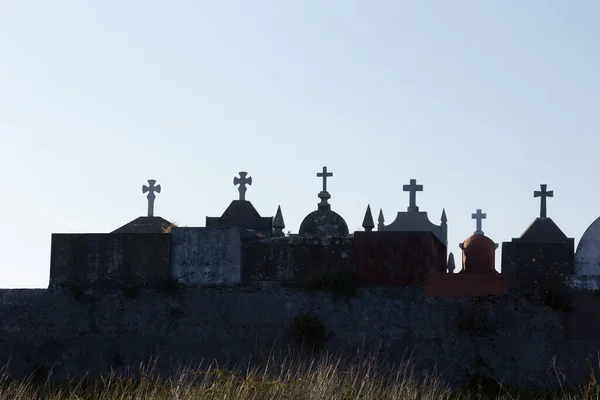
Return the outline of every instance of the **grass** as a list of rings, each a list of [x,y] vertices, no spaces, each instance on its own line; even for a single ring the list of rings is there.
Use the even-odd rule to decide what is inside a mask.
[[[426,400],[524,399],[597,399],[600,395],[600,387],[594,379],[573,391],[541,394],[534,395],[512,391],[497,384],[493,392],[485,387],[471,384],[459,391],[452,391],[449,386],[433,375],[423,376],[410,367],[410,363],[384,367],[371,356],[345,363],[331,356],[324,356],[318,359],[312,359],[301,362],[288,357],[281,362],[269,364],[265,367],[230,369],[222,369],[215,365],[183,368],[168,378],[161,377],[153,367],[157,364],[142,365],[133,373],[113,372],[97,377],[86,377],[59,384],[53,383],[51,379],[40,379],[39,374],[33,378],[13,382],[4,374],[0,376],[0,400],[44,399],[53,400],[111,400],[116,399],[139,400],[229,399],[252,400],[284,399],[295,400],[330,399],[341,400],[360,399],[371,400],[403,399]]]

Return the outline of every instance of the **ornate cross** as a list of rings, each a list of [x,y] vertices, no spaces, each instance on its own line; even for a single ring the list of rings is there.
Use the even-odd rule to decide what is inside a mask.
[[[477,209],[475,214],[472,214],[472,219],[476,219],[476,229],[475,234],[483,234],[482,227],[482,220],[487,218],[486,217],[486,213],[482,213],[482,209]]]
[[[423,191],[423,185],[417,185],[416,183],[416,179],[410,179],[410,184],[408,185],[403,185],[403,191],[407,191],[410,192],[409,199],[409,207],[406,209],[410,212],[416,212],[420,209],[416,206],[416,192],[419,191]]]
[[[155,193],[161,193],[161,188],[160,184],[155,186],[156,180],[150,179],[148,182],[149,186],[145,185],[142,186],[142,193],[150,192],[147,196],[148,202],[148,217],[154,217],[154,201],[156,197]]]
[[[245,200],[245,194],[247,189],[246,184],[251,185],[252,183],[252,177],[245,177],[247,176],[247,172],[241,171],[243,172],[239,172],[240,178],[236,177],[234,177],[233,181],[234,185],[240,185],[238,189],[239,193],[239,200]]]
[[[329,172],[327,172],[327,167],[323,165],[323,169],[321,173],[317,173],[317,177],[322,177],[323,179],[323,192],[326,192],[327,190],[327,183],[326,181],[328,177],[332,177],[333,175],[333,173]]]
[[[553,197],[553,191],[547,191],[547,184],[542,184],[540,185],[541,189],[540,191],[534,191],[534,198],[539,197],[541,197],[540,214],[540,218],[547,218],[547,214],[546,199],[548,197]]]

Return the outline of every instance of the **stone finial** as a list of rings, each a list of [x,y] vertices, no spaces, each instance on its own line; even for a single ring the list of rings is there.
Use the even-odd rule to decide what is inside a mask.
[[[443,224],[444,226],[447,222],[447,218],[445,210],[445,207],[442,212],[441,219],[442,226]]]
[[[482,220],[487,218],[486,217],[486,213],[482,213],[482,209],[478,209],[477,208],[476,213],[472,214],[472,219],[476,219],[476,231],[473,233],[483,235],[484,233],[482,230]]]
[[[285,225],[280,206],[279,205],[275,216],[273,221],[274,235],[275,236],[285,236],[285,232],[284,234],[283,230],[285,227]]]
[[[247,172],[243,171],[239,172],[240,177],[235,177],[233,178],[233,182],[234,186],[239,184],[238,190],[239,192],[239,200],[245,201],[245,194],[247,189],[246,185],[251,185],[252,183],[252,177],[247,177]]]
[[[156,180],[150,179],[146,182],[148,182],[149,186],[145,185],[142,186],[142,194],[149,192],[147,196],[148,204],[148,217],[154,217],[154,201],[156,197],[155,193],[161,193],[161,188],[160,184],[155,186]]]
[[[408,191],[409,193],[409,207],[406,209],[410,212],[417,212],[420,210],[419,209],[416,205],[416,192],[419,191],[423,191],[423,185],[417,185],[416,180],[417,179],[410,179],[410,184],[408,185],[403,185],[403,191]]]
[[[544,219],[547,218],[547,213],[546,198],[549,197],[553,197],[553,191],[547,191],[547,184],[541,184],[540,186],[541,190],[539,191],[534,191],[534,198],[539,197],[541,197],[540,212],[540,218]]]
[[[370,205],[368,205],[362,225],[362,226],[365,230],[369,232],[373,230],[375,226],[372,215],[370,207]]]
[[[327,167],[323,166],[322,172],[315,174],[319,177],[323,177],[323,190],[317,196],[322,200],[318,205],[318,209],[330,209],[331,205],[327,202],[331,197],[327,190],[327,178],[333,176],[333,173],[327,171]]]
[[[447,269],[448,273],[453,273],[455,269],[455,263],[454,256],[452,252],[450,252],[448,259],[447,265]]]
[[[379,231],[383,230],[385,221],[382,209],[381,208],[378,217],[378,231]]]

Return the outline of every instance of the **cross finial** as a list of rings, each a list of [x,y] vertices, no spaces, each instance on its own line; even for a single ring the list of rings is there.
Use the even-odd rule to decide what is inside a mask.
[[[419,191],[423,191],[423,185],[417,185],[416,183],[416,179],[410,179],[410,184],[408,185],[403,185],[403,189],[404,191],[408,191],[410,193],[409,198],[409,207],[406,209],[410,212],[417,212],[420,210],[419,209],[416,205],[416,192]]]
[[[234,185],[239,185],[238,189],[239,193],[239,200],[245,201],[245,194],[247,189],[246,184],[251,185],[252,183],[252,177],[247,177],[247,172],[242,171],[240,172],[239,173],[240,177],[234,177],[233,181]]]
[[[483,235],[484,234],[482,230],[482,220],[487,218],[486,217],[486,213],[482,213],[482,209],[478,209],[477,208],[476,213],[472,214],[472,219],[476,219],[476,229],[475,234],[479,234]]]
[[[323,179],[323,190],[321,191],[326,192],[327,190],[327,178],[333,176],[333,173],[329,172],[327,172],[327,167],[323,165],[323,169],[321,173],[317,173],[317,177],[322,177]]]
[[[161,193],[161,188],[160,184],[155,186],[156,180],[151,179],[147,181],[150,186],[144,185],[142,187],[142,193],[150,192],[147,196],[148,202],[148,217],[154,217],[154,201],[156,197],[155,193]]]
[[[553,197],[553,191],[547,191],[547,184],[541,184],[540,186],[541,190],[539,191],[534,191],[534,198],[539,197],[541,197],[540,214],[540,218],[547,218],[546,198],[549,197]]]
[[[330,205],[328,201],[331,197],[327,190],[327,178],[333,176],[333,173],[327,171],[327,167],[323,165],[323,169],[321,173],[317,173],[317,177],[323,177],[323,190],[317,195],[322,201],[317,205],[321,209],[330,209]]]

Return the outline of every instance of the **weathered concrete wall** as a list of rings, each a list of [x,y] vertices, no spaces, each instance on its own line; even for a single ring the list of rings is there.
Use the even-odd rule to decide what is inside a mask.
[[[244,243],[244,269],[243,276],[244,282],[261,281],[278,281],[286,283],[296,283],[300,284],[307,283],[325,273],[342,271],[350,273],[354,272],[354,268],[352,249],[352,238],[324,238],[300,236],[284,237],[250,241]]]
[[[187,286],[235,285],[241,283],[242,265],[242,243],[239,228],[215,227],[213,228],[173,228],[171,232],[172,239],[170,268],[172,277],[179,285]]]
[[[90,287],[120,287],[130,285],[154,287],[163,283],[169,276],[170,235],[161,233],[151,234],[53,234],[51,248],[50,287]]]
[[[15,376],[23,376],[37,366],[54,367],[54,377],[60,379],[88,371],[98,372],[113,368],[120,369],[159,356],[159,365],[165,369],[178,363],[217,359],[220,363],[244,361],[249,357],[259,363],[274,353],[296,347],[289,329],[293,320],[300,312],[310,312],[323,321],[327,333],[326,350],[335,351],[345,347],[351,354],[354,348],[381,349],[381,355],[392,361],[398,361],[410,355],[419,369],[430,372],[434,366],[447,379],[458,384],[476,374],[493,376],[506,384],[520,386],[558,384],[551,367],[552,361],[573,383],[588,377],[590,363],[585,359],[592,354],[591,365],[599,365],[593,357],[600,348],[599,340],[565,340],[564,314],[515,294],[489,299],[465,298],[433,298],[424,296],[422,289],[411,287],[362,288],[356,298],[333,299],[331,293],[306,291],[262,284],[243,287],[179,289],[169,295],[151,290],[141,290],[135,293],[84,294],[77,297],[59,290],[0,290],[0,365],[8,364],[8,371]]]
[[[360,282],[366,285],[423,285],[428,272],[432,269],[442,272],[446,272],[446,258],[447,248],[432,232],[413,232],[380,231],[376,232],[354,232],[354,258]]]
[[[506,274],[495,272],[472,272],[448,273],[431,270],[427,276],[424,289],[427,296],[444,297],[452,297],[475,296],[480,297],[505,295],[508,291],[508,278]]]
[[[515,241],[502,243],[502,272],[508,276],[509,283],[509,287],[524,290],[531,288],[538,288],[543,282],[554,281],[564,282],[570,277],[573,272],[573,263],[574,243],[571,238],[567,243],[545,243],[523,242]]]

